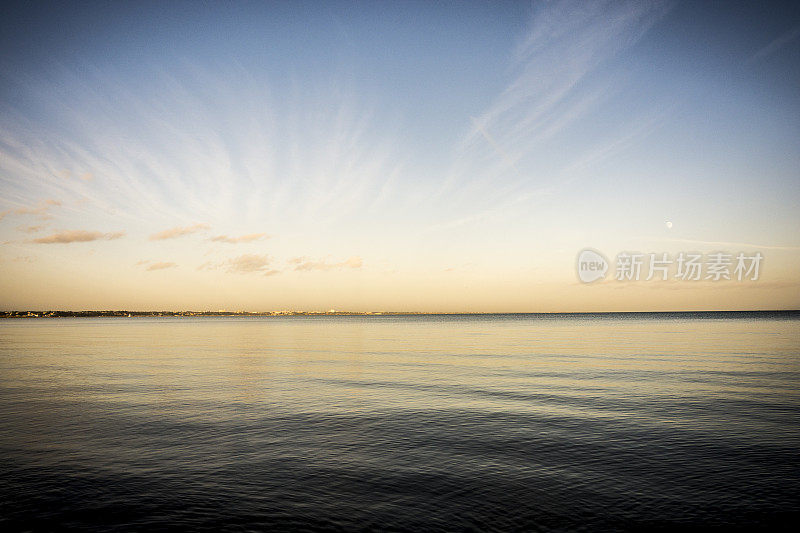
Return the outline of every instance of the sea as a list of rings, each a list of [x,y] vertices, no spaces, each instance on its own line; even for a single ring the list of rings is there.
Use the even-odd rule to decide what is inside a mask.
[[[793,530],[800,518],[800,313],[535,314],[473,315],[41,318],[0,320],[0,531],[549,531]]]

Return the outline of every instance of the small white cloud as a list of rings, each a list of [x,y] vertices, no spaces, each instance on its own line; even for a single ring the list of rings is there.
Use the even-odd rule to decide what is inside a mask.
[[[227,268],[227,271],[233,273],[242,273],[265,272],[270,271],[269,266],[271,263],[271,259],[268,255],[247,254],[243,254],[224,263]]]

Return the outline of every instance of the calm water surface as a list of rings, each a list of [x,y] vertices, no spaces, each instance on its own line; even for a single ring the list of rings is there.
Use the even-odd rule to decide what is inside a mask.
[[[372,530],[618,530],[698,527],[725,530],[795,522],[800,516],[800,321],[797,315],[655,315],[454,317],[123,318],[0,320],[0,527],[4,530]]]

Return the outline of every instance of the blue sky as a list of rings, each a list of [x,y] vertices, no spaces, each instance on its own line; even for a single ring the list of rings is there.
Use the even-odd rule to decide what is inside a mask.
[[[461,311],[525,311],[798,307],[800,300],[798,206],[800,193],[800,9],[791,3],[686,2],[553,2],[369,3],[110,3],[16,5],[0,21],[0,267],[6,308],[326,308]],[[677,253],[683,250],[765,251],[764,278],[753,286],[613,284],[585,286],[575,282],[574,258],[586,246],[613,256],[624,250]]]

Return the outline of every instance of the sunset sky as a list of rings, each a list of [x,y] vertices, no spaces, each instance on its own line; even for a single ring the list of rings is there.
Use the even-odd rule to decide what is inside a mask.
[[[552,2],[386,3],[178,3],[19,4],[0,18],[0,309],[390,310],[501,312],[800,308],[800,8],[796,2]],[[575,275],[576,256],[584,247],[598,250],[611,260],[620,252],[760,252],[764,257],[758,281],[614,281],[582,284]]]

